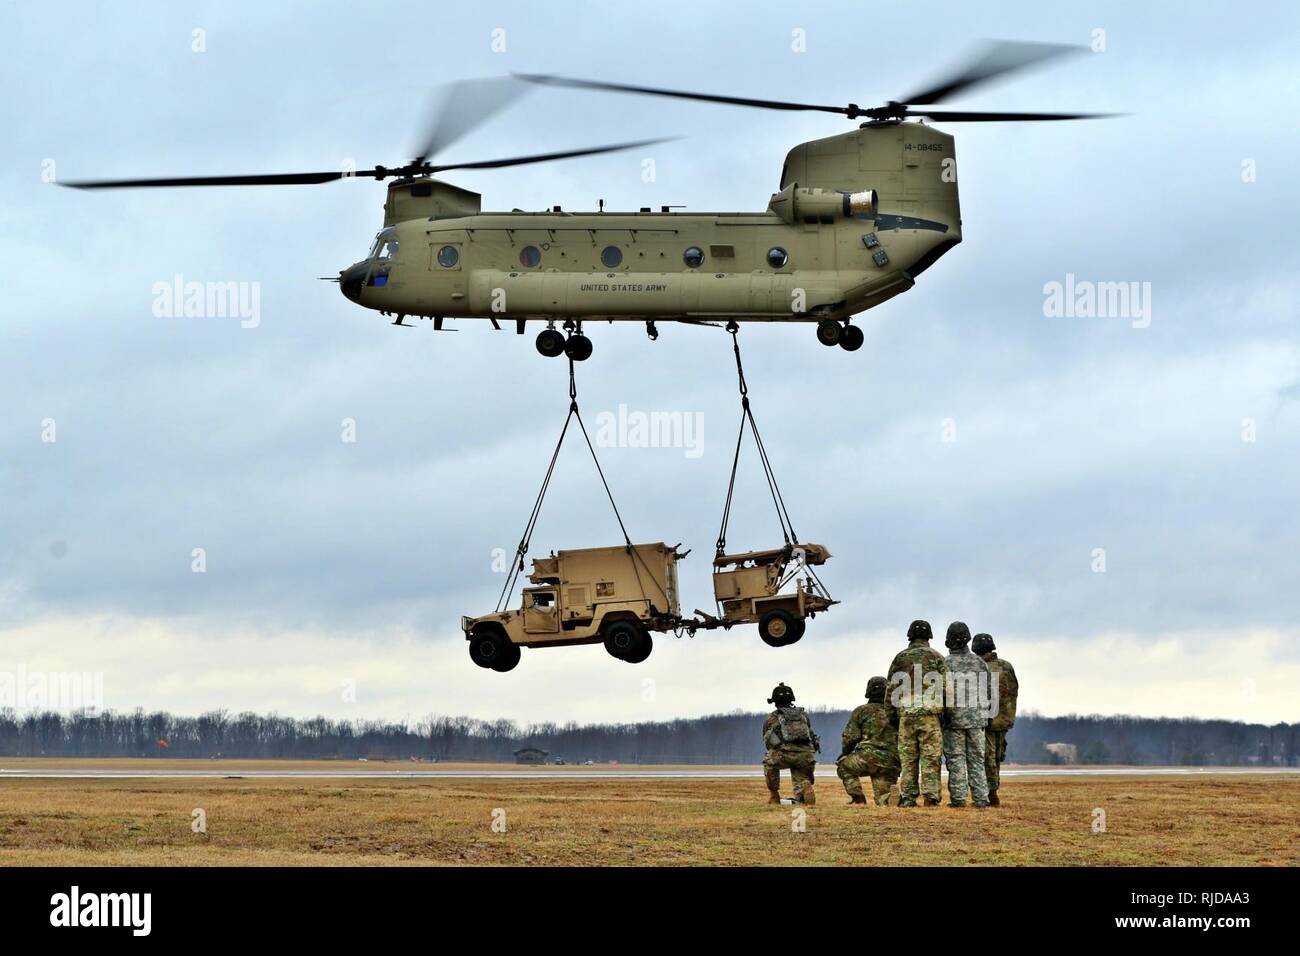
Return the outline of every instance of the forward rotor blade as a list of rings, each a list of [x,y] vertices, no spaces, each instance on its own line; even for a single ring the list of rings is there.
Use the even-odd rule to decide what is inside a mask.
[[[1109,113],[1038,113],[1008,112],[907,110],[903,115],[910,117],[925,117],[938,122],[976,122],[1043,121],[1107,118],[1125,115]]]
[[[859,115],[856,106],[842,107],[720,95],[622,84],[537,74],[514,74],[520,79],[534,84],[657,96],[777,110],[800,111],[818,111],[853,116]]]
[[[1084,48],[1070,45],[1005,41],[991,41],[985,45],[983,52],[965,67],[926,88],[900,100],[908,104],[930,104],[939,103],[956,94],[997,77],[1061,56],[1082,52]]]
[[[595,147],[475,162],[428,166],[425,171],[434,174],[447,170],[464,169],[482,169],[497,168],[573,158],[633,149],[671,141],[671,137]]]
[[[498,77],[487,79],[461,81],[447,85],[428,114],[425,134],[418,145],[412,165],[419,165],[462,138],[504,108],[529,93],[531,88],[511,77]]]
[[[361,177],[377,175],[374,170],[359,170],[354,173],[327,172],[274,174],[257,175],[97,180],[88,180],[61,182],[60,185],[78,189],[154,188],[163,187],[283,185],[318,184],[355,176]]]

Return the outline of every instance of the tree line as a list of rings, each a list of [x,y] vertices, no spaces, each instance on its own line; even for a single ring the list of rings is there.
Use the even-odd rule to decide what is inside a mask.
[[[754,764],[763,757],[760,729],[764,714],[738,712],[664,721],[623,724],[538,723],[521,725],[509,720],[484,720],[463,716],[431,716],[415,724],[316,717],[306,719],[218,710],[191,717],[144,711],[64,714],[50,711],[21,714],[5,708],[0,711],[0,754],[9,756],[311,759],[318,758],[510,762],[515,750],[530,746],[549,751],[552,760],[663,764]],[[1021,714],[1008,738],[1008,760],[1017,763],[1060,763],[1064,758],[1047,744],[1072,744],[1079,763],[1090,764],[1272,766],[1300,766],[1300,724],[1250,724],[1236,721],[1087,715],[1047,717],[1032,713]],[[832,761],[839,753],[839,736],[849,712],[840,710],[814,710],[811,717],[823,743],[822,760]]]

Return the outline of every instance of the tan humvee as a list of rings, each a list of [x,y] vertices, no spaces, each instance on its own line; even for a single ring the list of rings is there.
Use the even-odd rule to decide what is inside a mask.
[[[519,647],[544,647],[604,643],[611,656],[636,664],[648,658],[652,648],[651,630],[666,631],[681,625],[676,562],[686,556],[674,546],[655,544],[564,550],[534,560],[529,579],[533,586],[524,588],[521,609],[462,619],[462,628],[469,643],[470,656],[477,665],[506,672],[519,663]]]
[[[816,587],[807,566],[824,564],[831,555],[826,547],[816,544],[803,544],[790,547],[718,556],[714,562],[713,581],[719,615],[716,619],[697,610],[698,615],[726,626],[744,623],[758,623],[761,639],[771,646],[783,646],[798,641],[804,634],[806,619],[836,603]],[[783,591],[794,578],[794,591]],[[802,568],[806,572],[802,578],[796,577]]]

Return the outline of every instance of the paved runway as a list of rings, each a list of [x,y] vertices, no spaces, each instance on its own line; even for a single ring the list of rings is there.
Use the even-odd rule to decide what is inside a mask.
[[[254,768],[192,769],[87,769],[27,768],[7,769],[0,766],[0,779],[282,779],[305,779],[530,780],[544,779],[565,780],[691,780],[760,779],[762,771],[756,767],[657,770],[645,767],[626,769],[588,767],[509,769],[360,769],[262,770]],[[1026,768],[1003,767],[1001,777],[1014,778],[1109,776],[1164,776],[1195,777],[1257,775],[1300,775],[1300,768],[1070,767]],[[817,772],[831,777],[835,775],[834,765],[818,765]]]

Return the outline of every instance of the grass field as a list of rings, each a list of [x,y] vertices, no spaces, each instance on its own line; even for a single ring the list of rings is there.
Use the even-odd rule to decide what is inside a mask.
[[[806,832],[795,832],[793,808],[768,806],[761,777],[751,780],[285,780],[281,779],[79,780],[0,779],[0,865],[178,864],[183,865],[605,864],[634,865],[838,864],[1297,865],[1300,861],[1300,780],[1293,776],[1109,777],[1003,780],[1003,807],[992,810],[850,807],[837,778],[819,776],[818,805],[806,812]],[[322,767],[322,763],[241,762],[262,769]],[[122,767],[129,761],[58,761],[56,766]],[[207,834],[191,831],[192,810],[205,812]],[[212,761],[168,761],[168,766],[213,769]],[[1097,809],[1105,812],[1106,832],[1092,832]],[[4,767],[33,766],[41,762],[4,760]],[[491,826],[504,812],[505,833]]]

